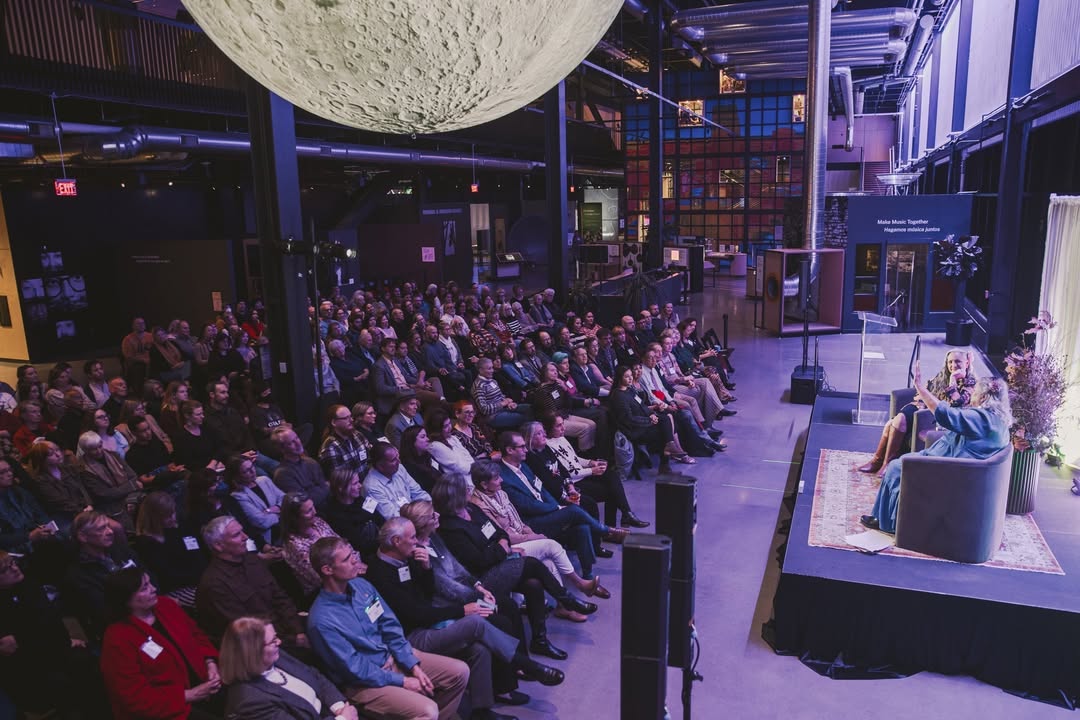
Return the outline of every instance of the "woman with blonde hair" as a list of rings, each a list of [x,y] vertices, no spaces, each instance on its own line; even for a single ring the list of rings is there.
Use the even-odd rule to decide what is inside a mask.
[[[272,624],[253,617],[240,617],[231,623],[222,638],[220,656],[221,681],[227,686],[226,718],[289,718],[299,720],[318,720],[322,718],[336,718],[340,720],[358,720],[357,711],[331,682],[317,670],[281,651],[281,642]]]
[[[951,350],[946,355],[943,369],[928,382],[926,388],[937,400],[947,402],[950,407],[959,408],[968,406],[971,400],[971,393],[977,381],[972,370],[972,356],[969,351]],[[917,394],[913,401],[903,406],[897,414],[884,427],[876,451],[870,462],[858,468],[859,472],[884,474],[885,468],[892,460],[903,454],[903,448],[911,446],[911,432],[914,425],[914,416],[917,411],[927,407]]]

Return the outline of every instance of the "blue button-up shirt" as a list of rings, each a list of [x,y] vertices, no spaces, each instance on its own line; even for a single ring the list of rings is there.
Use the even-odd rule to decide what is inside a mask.
[[[307,633],[313,649],[322,662],[330,679],[336,684],[343,687],[359,685],[365,687],[403,686],[405,676],[396,672],[382,669],[391,655],[402,668],[410,670],[419,663],[397,617],[371,584],[362,578],[356,578],[348,584],[346,593],[342,594],[321,590],[309,611]],[[377,600],[381,604],[382,615],[373,621],[369,617],[369,610]]]

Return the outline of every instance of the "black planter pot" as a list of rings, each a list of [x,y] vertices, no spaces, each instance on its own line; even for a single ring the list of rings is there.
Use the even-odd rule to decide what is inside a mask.
[[[969,320],[946,320],[946,325],[945,344],[952,346],[966,346],[971,344],[972,334],[974,323]]]

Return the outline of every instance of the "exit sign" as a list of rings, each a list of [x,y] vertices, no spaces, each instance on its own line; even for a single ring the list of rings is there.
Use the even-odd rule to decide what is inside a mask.
[[[54,185],[55,195],[60,197],[67,196],[77,196],[77,181],[74,179],[54,179]]]

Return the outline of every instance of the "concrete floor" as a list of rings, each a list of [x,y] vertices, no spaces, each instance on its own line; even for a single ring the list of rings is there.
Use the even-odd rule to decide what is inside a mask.
[[[693,685],[693,718],[784,719],[883,716],[891,720],[951,718],[1067,718],[1068,711],[1015,697],[970,678],[921,673],[906,679],[839,681],[821,677],[792,657],[776,656],[760,637],[761,624],[768,620],[779,572],[775,551],[785,538],[776,531],[791,515],[781,502],[794,485],[811,407],[786,403],[790,372],[801,359],[801,339],[777,339],[753,327],[753,303],[745,297],[743,280],[720,278],[718,286],[694,297],[690,312],[720,331],[721,314],[727,313],[736,377],[739,414],[722,422],[730,451],[692,466],[688,472],[699,479],[696,615],[702,651],[698,669],[705,681]],[[571,654],[569,660],[556,664],[567,673],[566,683],[554,689],[528,683],[521,688],[534,698],[528,706],[501,709],[522,719],[605,720],[619,718],[620,553],[599,563],[598,572],[614,596],[583,626],[552,619],[548,625],[552,640]],[[833,389],[855,391],[858,379],[859,335],[822,336],[819,357]],[[914,335],[896,335],[881,339],[886,356],[864,379],[867,391],[881,393],[903,386]],[[644,481],[626,485],[637,514],[653,520],[653,473],[648,472]],[[680,670],[668,671],[668,705],[672,718],[683,717]],[[923,336],[923,356],[938,369],[945,350],[940,334]]]

